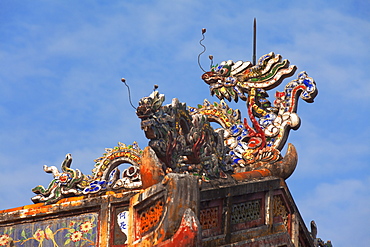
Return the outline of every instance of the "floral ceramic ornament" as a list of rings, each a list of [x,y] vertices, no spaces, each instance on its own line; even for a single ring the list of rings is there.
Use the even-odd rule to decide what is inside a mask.
[[[70,168],[72,160],[71,154],[67,154],[61,166],[63,172],[59,172],[55,166],[44,166],[44,171],[48,173],[53,173],[54,178],[46,189],[41,185],[38,186],[32,189],[32,192],[36,193],[36,196],[32,197],[32,201],[36,203],[39,202],[53,203],[66,196],[70,194],[74,195],[78,195],[82,193],[79,187],[79,183],[83,181],[84,175],[77,169],[75,170]]]

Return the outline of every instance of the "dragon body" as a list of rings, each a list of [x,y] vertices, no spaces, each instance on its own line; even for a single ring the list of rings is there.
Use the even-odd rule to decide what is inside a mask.
[[[267,91],[275,88],[280,85],[284,79],[293,75],[296,70],[296,66],[290,65],[288,60],[282,60],[281,56],[271,52],[261,57],[255,67],[249,62],[236,61],[235,63],[229,60],[212,67],[210,71],[203,74],[202,78],[209,86],[212,95],[216,95],[225,105],[224,99],[237,102],[239,98],[247,103],[246,104],[250,125],[247,120],[241,121],[240,114],[236,114],[234,110],[228,111],[238,117],[231,117],[227,133],[231,138],[226,138],[230,148],[230,154],[233,160],[233,164],[241,166],[249,165],[259,162],[271,162],[278,161],[281,157],[280,152],[286,142],[290,129],[298,129],[300,125],[300,119],[297,114],[297,103],[299,96],[307,102],[312,103],[317,94],[317,89],[314,80],[303,71],[298,74],[298,78],[289,82],[285,87],[283,92],[277,91],[275,94],[276,98],[272,104],[268,99],[268,95]],[[199,110],[193,111],[204,111],[203,108],[210,112],[211,105],[206,104]],[[211,118],[213,121],[217,122],[222,126],[222,120],[215,118]]]

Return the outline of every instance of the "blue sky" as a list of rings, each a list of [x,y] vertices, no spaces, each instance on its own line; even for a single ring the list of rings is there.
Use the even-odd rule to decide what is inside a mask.
[[[41,169],[43,165],[56,165],[59,169],[66,152],[73,155],[72,168],[77,168],[90,175],[95,159],[104,153],[104,148],[115,146],[119,142],[130,144],[136,140],[143,149],[148,142],[140,128],[140,122],[128,101],[127,88],[119,81],[123,76],[131,87],[133,103],[137,105],[139,99],[150,94],[154,84],[158,84],[160,93],[165,93],[167,104],[175,97],[191,106],[196,106],[206,98],[213,102],[218,100],[210,96],[208,87],[200,78],[202,72],[197,65],[197,56],[203,50],[199,43],[202,28],[207,28],[205,44],[208,48],[201,61],[204,68],[209,66],[208,55],[212,54],[216,63],[229,59],[250,61],[252,57],[252,18],[257,17],[258,29],[257,58],[272,51],[282,56],[315,79],[319,92],[314,104],[299,102],[298,113],[302,120],[301,129],[291,132],[289,140],[297,147],[299,155],[298,167],[287,183],[307,224],[313,218],[318,226],[319,238],[332,240],[335,246],[366,246],[370,241],[370,231],[368,225],[370,218],[370,126],[369,122],[370,98],[369,64],[370,16],[370,3],[366,1],[216,1],[71,1],[34,1],[0,0],[0,208],[11,208],[31,203],[32,188],[40,184],[47,186],[52,177]],[[245,104],[230,104],[245,112]]]

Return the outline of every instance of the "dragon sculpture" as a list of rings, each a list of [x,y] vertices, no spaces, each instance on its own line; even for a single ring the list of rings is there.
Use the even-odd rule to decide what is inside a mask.
[[[231,166],[227,162],[227,149],[224,143],[224,136],[222,132],[216,132],[211,126],[206,116],[199,114],[193,115],[187,108],[185,103],[181,103],[175,98],[170,105],[162,106],[165,98],[163,94],[159,94],[158,91],[154,91],[151,95],[140,100],[136,113],[141,120],[141,126],[144,131],[147,138],[150,139],[149,145],[155,151],[157,156],[163,163],[163,171],[181,173],[187,172],[201,176],[204,181],[211,177],[226,177],[225,172],[232,170]]]
[[[225,61],[218,65],[212,67],[210,71],[203,74],[202,79],[210,86],[211,95],[215,95],[222,101],[212,104],[207,100],[196,108],[189,107],[175,99],[170,105],[162,106],[164,96],[155,91],[148,97],[141,99],[137,112],[138,117],[142,120],[141,125],[151,146],[163,163],[163,169],[173,172],[184,172],[202,176],[202,178],[210,178],[226,177],[225,173],[234,173],[265,169],[270,170],[269,174],[287,179],[294,170],[297,160],[294,146],[290,144],[285,159],[281,156],[280,152],[286,142],[290,129],[298,129],[300,125],[300,119],[296,113],[298,97],[308,102],[312,102],[317,94],[317,90],[314,80],[304,72],[299,73],[298,78],[288,83],[283,92],[276,92],[276,98],[273,104],[267,99],[268,95],[267,91],[277,87],[284,79],[293,75],[296,70],[296,66],[289,66],[289,60],[282,60],[281,56],[270,53],[259,59],[258,64],[254,66],[249,62],[241,62]],[[240,111],[231,109],[224,100],[233,100],[237,102],[239,98],[246,102],[250,125],[246,119],[241,119]],[[210,122],[216,122],[222,127],[215,130],[210,126]]]
[[[293,75],[297,69],[295,65],[290,66],[289,61],[272,52],[261,57],[256,65],[253,66],[250,62],[244,62],[240,61],[234,62],[229,60],[212,67],[210,71],[203,74],[202,78],[209,86],[212,95],[216,95],[221,101],[221,105],[226,105],[224,99],[237,102],[239,98],[246,102],[248,114],[251,126],[245,118],[243,122],[236,111],[229,111],[236,117],[232,118],[228,118],[234,120],[226,126],[223,120],[213,116],[209,113],[212,107],[207,101],[201,109],[194,109],[194,112],[202,113],[210,116],[210,120],[217,122],[225,129],[225,134],[226,142],[230,150],[230,155],[233,160],[233,165],[237,167],[242,167],[249,166],[250,170],[267,165],[282,159],[280,152],[286,142],[290,129],[298,129],[300,125],[300,119],[297,114],[297,103],[299,96],[308,103],[312,103],[318,92],[314,80],[303,71],[298,74],[298,78],[289,82],[285,87],[283,92],[276,91],[276,98],[272,105],[268,99],[268,95],[267,91],[275,88],[280,85],[284,79]]]

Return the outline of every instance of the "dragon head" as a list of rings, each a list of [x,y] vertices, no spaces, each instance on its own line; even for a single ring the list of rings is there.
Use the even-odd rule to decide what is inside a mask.
[[[239,85],[243,71],[252,66],[250,62],[237,61],[235,64],[232,60],[228,60],[223,62],[218,65],[213,66],[210,71],[203,74],[202,78],[210,87],[211,93],[212,95],[216,94],[219,99],[223,99],[226,98],[229,102],[232,99],[237,102],[239,97],[244,100],[246,99],[243,93],[247,92],[248,88],[241,88]]]
[[[237,102],[239,98],[245,101],[248,97],[244,94],[249,94],[250,88],[260,88],[265,90],[269,90],[278,86],[285,78],[293,75],[296,70],[296,66],[289,66],[289,60],[282,60],[281,55],[276,55],[272,52],[261,57],[256,65],[253,66],[251,62],[236,61],[235,63],[231,60],[225,61],[212,67],[210,71],[203,74],[202,79],[210,86],[210,90],[212,95],[216,94],[219,99],[226,99],[229,101],[234,100]]]
[[[142,98],[139,102],[139,106],[137,108],[136,113],[139,118],[144,119],[149,117],[158,111],[165,99],[165,97],[163,94],[159,94],[158,91],[153,91],[150,95],[150,96]]]

